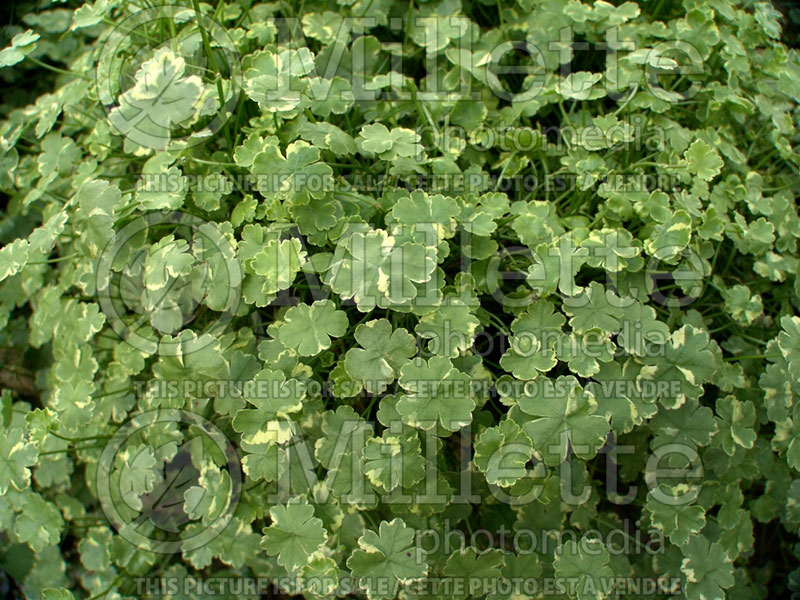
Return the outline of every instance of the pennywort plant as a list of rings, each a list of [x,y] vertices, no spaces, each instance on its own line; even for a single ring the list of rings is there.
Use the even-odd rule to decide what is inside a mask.
[[[763,1],[397,0],[39,1],[6,7],[0,55],[0,191],[6,201],[0,224],[0,586],[8,596],[51,600],[152,597],[459,598],[682,598],[696,600],[783,598],[800,594],[800,365],[798,169],[800,75],[795,8]]]

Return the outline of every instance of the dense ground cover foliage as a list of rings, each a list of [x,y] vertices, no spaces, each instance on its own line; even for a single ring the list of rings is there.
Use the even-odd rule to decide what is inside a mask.
[[[7,202],[0,224],[0,546],[1,588],[8,597],[46,598],[222,597],[519,598],[786,598],[800,593],[800,365],[798,168],[800,73],[792,6],[751,1],[387,0],[95,2],[20,2],[4,7],[0,141],[0,191]]]

